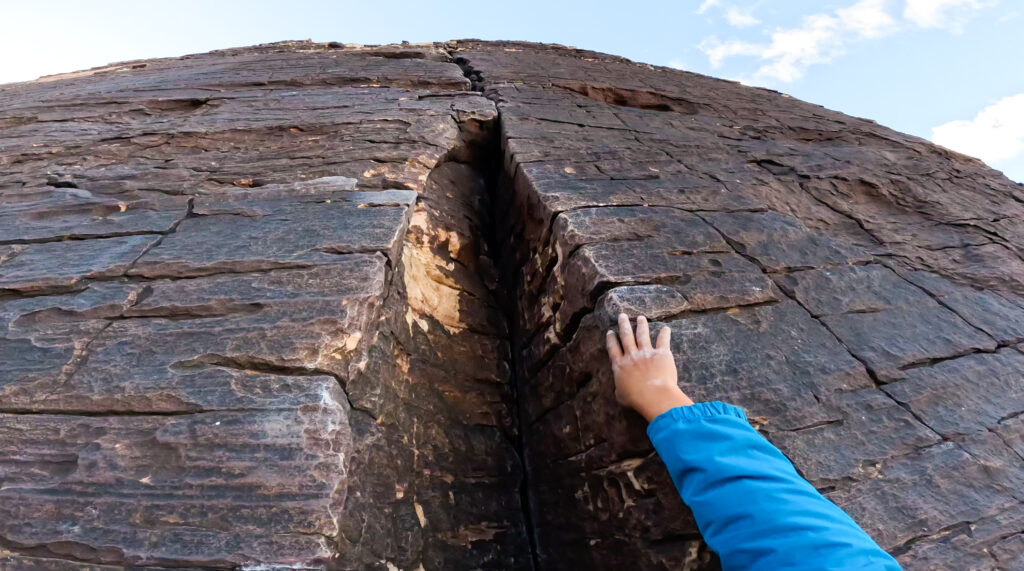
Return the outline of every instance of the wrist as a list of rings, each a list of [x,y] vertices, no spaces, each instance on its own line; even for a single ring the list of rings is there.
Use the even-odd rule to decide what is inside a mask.
[[[635,407],[636,411],[642,415],[648,422],[667,411],[674,408],[693,405],[694,403],[686,394],[674,384],[662,391],[658,391],[651,394]]]

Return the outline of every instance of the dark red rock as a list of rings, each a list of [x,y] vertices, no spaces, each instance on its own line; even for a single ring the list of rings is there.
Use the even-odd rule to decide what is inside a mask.
[[[828,236],[812,232],[797,219],[772,212],[759,213],[739,213],[707,214],[706,218],[734,244],[737,251],[752,258],[767,271],[779,271],[818,267],[831,264],[842,264],[868,259],[865,255],[852,255],[841,248]]]
[[[996,512],[1019,507],[1013,490],[1022,461],[1014,453],[1017,406],[1011,396],[996,404],[1016,378],[1006,373],[976,384],[967,380],[993,371],[980,365],[998,346],[1019,343],[1021,189],[977,162],[892,131],[773,93],[585,51],[514,44],[506,51],[482,42],[462,42],[457,53],[466,68],[483,72],[478,86],[496,100],[502,116],[507,183],[506,274],[511,282],[519,264],[526,270],[516,290],[522,316],[520,388],[526,414],[525,443],[533,498],[541,566],[566,569],[583,560],[590,567],[678,568],[666,556],[690,549],[686,530],[667,537],[657,530],[679,514],[638,515],[648,528],[626,524],[670,483],[622,485],[610,474],[595,478],[588,472],[646,457],[639,420],[615,408],[598,335],[620,310],[670,322],[683,386],[697,397],[731,400],[747,407],[755,424],[780,445],[811,480],[849,503],[856,517],[910,568],[926,567],[949,553],[951,568],[966,568],[980,561],[994,568],[1013,568],[1013,541],[999,562],[984,552],[999,542],[999,535],[946,545],[947,530],[984,521],[1013,535],[1024,529]],[[562,221],[578,212],[617,211],[614,207],[677,209],[679,223],[696,214],[723,236],[729,248],[690,257],[742,256],[749,269],[694,271],[668,255],[656,242],[679,237],[668,231],[652,241],[642,223],[566,249],[578,235]],[[992,426],[1006,439],[967,440],[929,424],[945,407],[959,409],[958,424]],[[905,381],[894,382],[892,394],[875,388],[879,382],[918,377],[919,407],[889,398]],[[964,362],[963,381],[937,382],[944,365]],[[624,529],[636,530],[626,542],[583,541],[611,536]],[[936,276],[941,288],[915,279],[915,272]],[[603,490],[618,490],[619,502],[601,500]]]
[[[791,289],[793,297],[821,320],[880,380],[890,380],[904,377],[903,370],[935,360],[981,350],[992,351],[998,344],[983,330],[974,326],[923,291],[886,268],[874,265],[855,267],[844,267],[793,273],[780,279],[780,283]],[[1015,314],[1002,311],[1002,319],[1012,318]]]
[[[978,162],[879,126],[771,92],[583,50],[525,43],[461,41],[442,44],[375,46],[294,42],[127,63],[0,88],[0,568],[62,571],[131,569],[714,569],[717,565],[644,435],[644,423],[615,402],[602,333],[622,310],[671,327],[681,386],[696,398],[733,401],[816,484],[910,568],[1016,569],[1024,552],[1024,399],[1020,395],[1024,328],[1024,190]]]
[[[942,435],[949,437],[995,429],[1024,409],[1024,353],[1008,348],[994,353],[979,353],[907,371],[905,379],[885,386],[884,390]]]
[[[52,544],[49,550],[72,559],[105,563],[176,564],[223,567],[259,561],[308,566],[329,560],[333,556],[328,539],[338,532],[337,515],[345,499],[345,456],[351,452],[351,438],[344,395],[332,377],[306,377],[293,380],[305,398],[301,407],[267,394],[263,405],[248,410],[211,412],[178,416],[87,417],[37,414],[0,416],[4,461],[0,466],[4,488],[0,492],[0,533],[8,545],[29,549]]]
[[[136,198],[130,201],[93,195],[86,190],[54,188],[42,190],[36,195],[21,194],[16,201],[8,202],[0,216],[0,243],[13,243],[78,238],[105,237],[134,234],[152,234],[168,232],[187,212],[187,199],[183,197]]]
[[[1011,292],[987,291],[949,281],[939,276],[923,272],[911,272],[908,276],[909,280],[918,285],[936,298],[941,304],[955,312],[972,325],[988,334],[1002,344],[1012,344],[1024,339],[1024,298]]]
[[[299,43],[165,60],[1,89],[3,126],[0,258],[0,328],[0,520],[5,569],[164,566],[179,568],[523,568],[531,565],[519,492],[520,465],[515,451],[505,321],[477,274],[482,272],[479,140],[490,135],[496,116],[493,104],[474,92],[446,51],[435,46],[332,49]]]
[[[838,394],[830,399],[841,414],[840,419],[792,431],[781,431],[774,435],[775,444],[800,468],[803,476],[819,487],[826,487],[845,480],[861,480],[876,477],[883,461],[893,457],[908,454],[920,448],[939,443],[942,438],[931,429],[932,423],[926,426],[884,393],[875,389],[866,389],[860,391]]]
[[[879,467],[879,476],[841,491],[830,493],[829,497],[859,522],[884,548],[892,549],[911,540],[932,536],[957,523],[978,521],[1019,505],[1019,490],[1012,487],[988,466],[953,442],[945,442],[917,453],[891,460]],[[957,498],[946,502],[944,498]]]
[[[156,248],[142,257],[128,273],[148,277],[188,276],[230,272],[250,272],[286,267],[306,266],[328,263],[335,255],[368,252],[389,253],[398,245],[406,208],[385,206],[362,209],[359,205],[342,202],[294,204],[281,200],[269,214],[213,214],[196,216],[182,221],[180,231],[169,236]]]
[[[7,290],[22,292],[39,292],[77,289],[83,281],[89,279],[118,277],[124,274],[134,262],[158,241],[158,236],[140,235],[134,236],[52,242],[14,246],[12,256],[2,262],[3,272],[0,276],[0,291]]]

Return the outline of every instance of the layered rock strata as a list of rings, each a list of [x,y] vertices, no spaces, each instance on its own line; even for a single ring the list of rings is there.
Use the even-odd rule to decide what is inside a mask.
[[[745,407],[757,427],[786,453],[800,472],[850,514],[909,569],[952,568],[1011,569],[1021,564],[1022,460],[1019,426],[1024,279],[1019,235],[1024,228],[1024,189],[978,162],[908,136],[772,92],[585,51],[463,41],[456,56],[501,114],[505,183],[499,194],[505,205],[505,278],[518,300],[517,362],[532,518],[541,568],[702,568],[716,563],[697,545],[698,531],[674,499],[670,481],[646,440],[640,420],[616,406],[601,335],[620,310],[671,326],[681,386],[696,399],[727,400]]]
[[[133,566],[262,569],[524,567],[532,561],[521,508],[505,322],[479,271],[489,261],[477,229],[486,207],[477,141],[491,137],[497,113],[441,50],[413,48],[341,49],[298,43],[133,64],[3,88],[2,175],[3,195],[0,372],[0,544],[6,551],[3,568]]]
[[[615,404],[602,336],[620,310],[671,326],[682,387],[696,398],[738,403],[807,478],[910,568],[1014,569],[1024,554],[1024,265],[1024,190],[980,163],[915,138],[765,90],[555,45],[461,41],[442,44],[369,47],[295,42],[124,64],[0,88],[0,569],[714,569],[717,565],[646,439],[642,420]]]

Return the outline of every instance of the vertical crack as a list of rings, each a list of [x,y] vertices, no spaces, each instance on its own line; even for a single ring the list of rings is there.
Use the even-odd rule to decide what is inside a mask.
[[[499,224],[501,217],[508,215],[501,211],[503,203],[502,194],[511,191],[511,181],[514,174],[507,172],[504,166],[501,137],[501,112],[496,103],[497,116],[488,137],[479,143],[481,153],[476,162],[486,178],[486,206],[481,212],[487,219],[482,220],[483,238],[491,268],[496,268],[496,275],[487,282],[498,304],[507,327],[510,356],[509,370],[513,403],[511,411],[515,428],[513,444],[521,465],[521,479],[519,485],[519,498],[533,569],[541,569],[534,518],[534,507],[530,493],[531,477],[527,452],[528,440],[522,385],[525,376],[517,349],[523,341],[524,332],[519,329],[520,306],[515,291],[516,275],[509,273],[508,268],[514,266],[502,258],[512,253],[502,248],[508,236],[502,235],[503,224]],[[456,55],[456,50],[452,49],[449,54],[471,82],[473,91],[484,93],[484,77],[481,71],[473,67],[467,59]]]
[[[499,112],[498,119],[499,123],[490,144],[493,169],[488,180],[489,201],[488,212],[490,219],[484,227],[490,230],[485,236],[494,268],[500,268],[494,293],[502,310],[509,331],[511,384],[513,397],[513,412],[517,429],[514,444],[522,466],[522,478],[520,484],[519,495],[534,570],[541,568],[534,522],[534,508],[530,492],[531,474],[527,453],[527,424],[525,420],[525,401],[522,394],[523,372],[518,350],[523,333],[518,326],[520,311],[517,297],[514,291],[515,276],[503,273],[510,265],[501,259],[503,237],[499,233],[497,220],[501,213],[497,193],[508,187],[510,178],[502,168],[502,157],[499,137],[501,116]]]

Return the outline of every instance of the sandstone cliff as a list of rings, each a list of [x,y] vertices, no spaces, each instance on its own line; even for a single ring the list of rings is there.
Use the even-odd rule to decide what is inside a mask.
[[[1024,568],[1024,208],[1024,189],[979,162],[902,134],[766,90],[559,46],[460,41],[427,45],[362,46],[293,42],[124,64],[0,87],[0,569],[167,569],[713,569],[717,566],[644,436],[642,420],[614,404],[601,333],[620,310],[671,325],[682,385],[693,397],[738,403],[808,478],[911,569]]]

